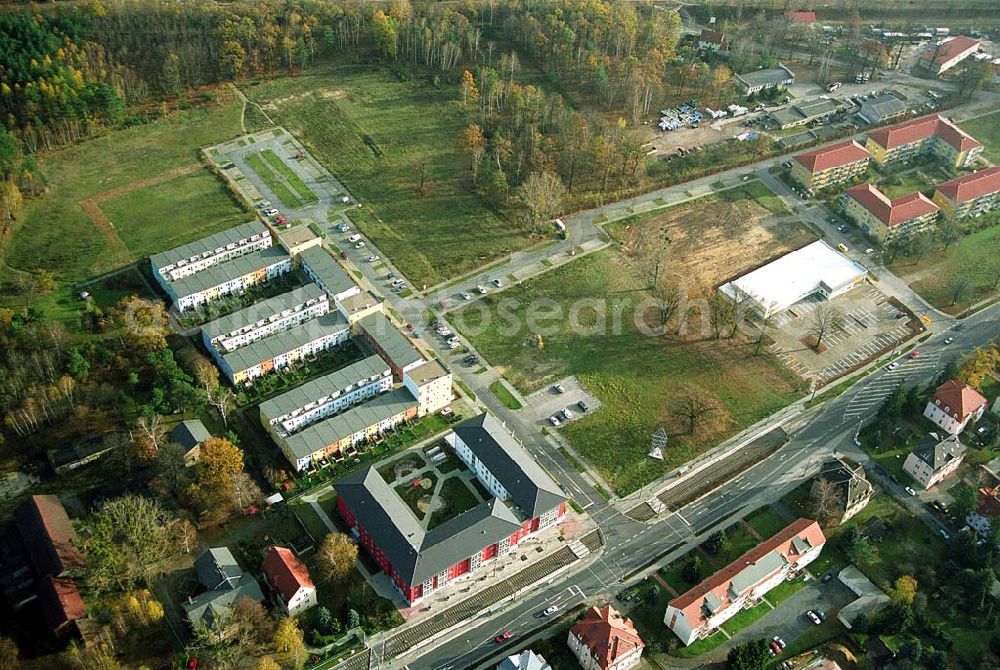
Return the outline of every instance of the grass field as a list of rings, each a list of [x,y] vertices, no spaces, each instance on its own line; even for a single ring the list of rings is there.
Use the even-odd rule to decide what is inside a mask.
[[[788,524],[780,514],[772,508],[768,506],[760,509],[748,516],[745,520],[760,536],[766,539],[775,535],[787,526]]]
[[[191,172],[205,170],[198,164],[198,149],[239,134],[240,103],[220,90],[217,102],[171,115],[149,124],[111,133],[89,141],[36,155],[51,181],[44,195],[27,201],[20,222],[3,250],[4,265],[0,265],[0,304],[23,304],[23,298],[11,289],[15,273],[42,267],[53,272],[61,284],[55,292],[33,298],[49,317],[63,322],[72,331],[77,331],[80,302],[74,298],[71,284],[116,267],[114,259],[120,257],[109,238],[89,219],[81,204],[120,188],[119,196],[99,203],[101,209],[127,199],[137,208],[122,216],[120,211],[110,214],[125,261],[136,260],[147,250],[164,249],[212,233],[228,221],[243,220],[235,203],[223,200],[221,188],[206,171],[195,178]],[[154,199],[161,195],[185,198],[183,189],[172,188],[169,174],[172,170],[188,175],[176,178],[200,195],[198,207],[190,212],[171,211],[165,217],[163,204]],[[127,192],[131,185],[148,181],[155,184]]]
[[[220,180],[205,169],[164,182],[136,189],[118,197],[100,203],[100,208],[111,222],[133,256],[139,258],[183,244],[195,238],[205,236],[242,223],[252,218],[251,214],[245,213],[236,206]]]
[[[261,155],[275,173],[279,175],[288,183],[298,196],[305,203],[310,203],[318,201],[318,197],[315,194],[303,181],[295,171],[270,149],[261,150]]]
[[[467,307],[453,316],[453,322],[522,393],[528,393],[568,374],[576,375],[587,389],[598,397],[604,407],[564,426],[561,431],[621,494],[626,494],[792,401],[802,390],[801,382],[770,356],[753,357],[751,348],[729,340],[660,338],[645,335],[636,324],[631,308],[647,296],[629,266],[615,250],[604,250]],[[719,430],[686,436],[670,418],[670,407],[682,385],[689,383],[712,391],[722,407]],[[660,426],[666,426],[670,439],[663,462],[646,457],[652,433]],[[543,334],[544,346],[541,350],[533,342],[532,333]]]
[[[251,152],[244,155],[244,160],[281,202],[286,208],[297,209],[303,206],[303,201],[285,184],[271,168],[259,152]]]
[[[963,129],[981,142],[984,146],[984,153],[995,163],[1000,163],[1000,112],[994,112],[960,124]]]
[[[911,287],[939,309],[954,314],[979,301],[988,298],[996,292],[994,285],[995,279],[1000,271],[1000,221],[990,227],[967,236],[946,250],[933,249],[915,264],[911,259],[900,258],[889,268],[898,276],[910,283]],[[952,290],[961,277],[970,284],[957,301],[953,300]]]
[[[456,146],[456,138],[467,122],[452,87],[435,88],[422,80],[402,83],[390,73],[373,67],[344,66],[314,68],[301,75],[249,86],[247,94],[266,109],[276,122],[288,128],[364,205],[350,214],[360,227],[416,286],[431,285],[489,262],[496,257],[524,247],[532,241],[523,228],[496,215],[467,187],[466,160]],[[427,174],[424,193],[419,193],[421,166]]]
[[[506,408],[513,410],[518,410],[522,408],[522,404],[518,400],[510,391],[502,381],[498,380],[489,385],[490,390],[501,402]]]

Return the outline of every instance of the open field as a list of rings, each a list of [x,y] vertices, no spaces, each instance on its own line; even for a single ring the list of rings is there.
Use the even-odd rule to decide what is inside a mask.
[[[992,226],[969,235],[947,249],[934,248],[916,263],[911,259],[899,258],[890,267],[891,271],[909,283],[913,289],[938,308],[954,315],[970,305],[987,298],[996,293],[996,278],[1000,269],[1000,220]],[[968,284],[955,301],[956,283],[964,280]]]
[[[61,285],[52,293],[34,297],[36,304],[55,320],[62,321],[72,331],[78,330],[79,301],[74,298],[71,284],[137,259],[149,251],[164,249],[209,234],[233,221],[245,220],[235,203],[226,201],[220,186],[198,163],[198,148],[239,134],[240,104],[224,91],[219,91],[217,101],[193,109],[177,112],[155,122],[114,133],[37,156],[51,182],[42,196],[27,201],[19,224],[3,250],[4,265],[0,265],[0,304],[23,304],[23,299],[12,286],[16,272],[42,267],[54,273]],[[184,189],[174,186],[174,180],[199,194],[198,207],[186,213],[155,200],[160,195],[185,199]],[[83,207],[89,203],[103,215],[103,207],[111,206],[114,228],[98,228]],[[114,208],[119,201],[131,203],[135,208],[123,216]],[[94,204],[113,190],[114,198]]]
[[[594,254],[470,306],[454,315],[453,322],[522,393],[529,393],[565,375],[574,375],[601,401],[602,408],[560,428],[581,454],[587,457],[620,494],[627,493],[697,455],[723,439],[791,402],[802,390],[801,382],[770,356],[752,356],[752,348],[734,340],[715,340],[700,333],[688,340],[644,335],[643,314],[637,327],[633,308],[648,296],[626,260],[614,249]],[[671,417],[671,406],[687,383],[712,391],[720,404],[715,429],[687,435]],[[663,462],[646,457],[652,433],[663,425],[671,437]],[[540,350],[531,335],[542,332],[544,345]]]
[[[298,209],[305,203],[282,181],[258,152],[250,152],[244,155],[245,161],[257,175],[278,198],[284,206],[290,209]]]
[[[609,225],[606,229],[620,244],[625,257],[638,266],[652,268],[658,256],[665,269],[690,282],[689,290],[694,294],[712,290],[722,283],[815,240],[815,235],[793,218],[775,215],[785,210],[782,204],[763,184],[753,183],[714,194],[658,212],[642,215]]]
[[[292,169],[273,151],[269,149],[261,150],[261,155],[271,168],[287,182],[304,203],[316,202],[318,199],[316,195]]]
[[[963,129],[981,142],[984,146],[984,154],[995,163],[1000,163],[1000,110],[960,124]]]
[[[101,202],[99,206],[112,224],[134,258],[141,258],[162,250],[172,248],[199,237],[203,237],[250,220],[254,215],[241,211],[234,203],[220,180],[206,170],[201,170],[153,185],[134,189],[121,196]]]
[[[451,87],[434,88],[422,81],[400,82],[389,72],[362,66],[318,67],[300,75],[249,86],[247,94],[266,109],[273,119],[300,138],[304,144],[364,205],[350,214],[360,227],[416,286],[431,285],[474,268],[498,256],[520,249],[531,242],[525,230],[496,216],[467,186],[466,160],[456,147],[456,138],[466,122]],[[421,168],[426,174],[424,193],[419,192]]]

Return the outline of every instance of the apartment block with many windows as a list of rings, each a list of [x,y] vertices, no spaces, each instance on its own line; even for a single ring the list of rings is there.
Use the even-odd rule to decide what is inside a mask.
[[[912,234],[928,228],[937,221],[939,214],[938,206],[921,193],[917,192],[891,200],[877,188],[864,182],[848,189],[841,195],[841,204],[844,211],[855,223],[872,237],[880,242],[884,242],[898,236]]]
[[[272,246],[273,240],[266,226],[257,219],[178,247],[152,255],[150,261],[154,276],[163,288],[169,292],[167,284],[202,271],[214,265],[220,264],[251,252],[258,251]]]
[[[866,142],[866,148],[871,154],[874,161],[881,166],[889,166],[903,164],[928,155],[947,162],[957,168],[968,167],[981,153],[983,148],[981,143],[950,121],[939,115],[933,115],[869,132]]]
[[[163,284],[175,307],[182,312],[203,306],[209,303],[229,296],[240,295],[252,288],[265,283],[291,271],[292,267],[292,260],[281,248],[269,246],[261,250],[249,252],[221,263],[213,264],[200,271]]]
[[[932,199],[948,219],[955,219],[978,216],[1000,208],[1000,167],[993,167],[938,184]]]
[[[854,140],[850,140],[800,154],[793,157],[791,171],[791,178],[805,188],[816,190],[848,181],[866,172],[870,156],[869,152]]]

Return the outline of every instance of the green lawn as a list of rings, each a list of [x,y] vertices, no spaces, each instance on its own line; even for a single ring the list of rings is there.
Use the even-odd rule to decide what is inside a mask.
[[[916,263],[910,259],[899,257],[889,269],[909,282],[914,289],[935,306],[949,313],[957,313],[966,307],[995,294],[994,281],[1000,270],[1000,221],[996,221],[992,226],[966,236],[956,244],[945,250],[934,248]],[[961,277],[968,281],[968,287],[955,301],[952,290]]]
[[[511,392],[502,381],[498,380],[489,385],[490,390],[501,402],[506,408],[513,410],[518,410],[522,408],[522,404]]]
[[[694,642],[690,645],[678,648],[669,652],[670,655],[679,658],[695,658],[711,651],[727,641],[729,638],[720,630],[708,637]]]
[[[228,194],[222,182],[208,171],[204,170],[172,179],[168,181],[136,189],[116,198],[101,202],[100,208],[111,222],[133,256],[138,258],[181,245],[193,239],[206,236],[248,221],[253,216],[242,211]]]
[[[303,203],[269,166],[259,152],[252,152],[244,155],[244,159],[253,170],[282,203],[286,208],[295,209],[302,207]]]
[[[938,174],[936,170],[925,169],[921,167],[900,173],[896,173],[880,182],[877,187],[890,199],[895,199],[918,191],[923,192],[933,191],[934,184],[944,180],[943,175]]]
[[[560,428],[581,455],[589,459],[620,495],[630,492],[796,399],[802,383],[769,356],[752,356],[752,346],[706,338],[692,341],[646,336],[635,324],[631,307],[644,299],[643,283],[635,279],[616,251],[606,249],[469,306],[454,315],[453,322],[521,393],[528,393],[570,373],[600,399],[603,407]],[[723,409],[715,417],[720,429],[688,435],[671,417],[670,407],[685,382],[713,392]],[[666,426],[670,441],[663,461],[647,458],[651,436],[659,426]],[[542,333],[544,348],[537,348],[532,333]]]
[[[785,528],[788,524],[780,514],[772,508],[768,506],[758,510],[746,518],[747,523],[762,537],[766,539],[771,537]]]
[[[287,182],[304,203],[310,203],[318,201],[318,198],[312,190],[308,187],[294,170],[273,151],[269,149],[265,149],[260,152],[261,155],[271,168]]]
[[[431,520],[428,524],[428,530],[452,519],[476,506],[480,502],[460,477],[451,477],[442,484],[439,494],[444,503],[444,507],[433,513]]]
[[[722,624],[721,628],[732,636],[756,622],[774,609],[765,601],[751,608],[742,610]]]
[[[364,205],[350,215],[415,286],[432,285],[528,245],[531,241],[524,228],[495,214],[469,189],[466,159],[455,144],[460,131],[469,122],[458,102],[454,86],[433,87],[422,78],[402,83],[388,71],[369,66],[327,66],[307,70],[304,74],[249,86],[247,94],[264,107],[274,120],[289,129]],[[423,193],[418,193],[422,166],[427,177]]]
[[[290,507],[303,524],[317,546],[330,531],[311,504],[302,502],[296,504],[290,505]]]
[[[1000,162],[1000,111],[992,113],[960,124],[963,129],[981,142],[984,146],[984,153],[995,163]]]

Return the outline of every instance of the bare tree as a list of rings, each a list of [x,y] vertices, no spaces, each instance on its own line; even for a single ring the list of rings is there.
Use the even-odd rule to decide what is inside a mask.
[[[811,511],[821,523],[830,523],[838,517],[843,500],[840,489],[831,481],[824,477],[818,477],[813,483],[810,494],[811,506]]]
[[[840,310],[836,307],[828,303],[822,305],[814,311],[812,320],[809,326],[808,331],[809,335],[813,336],[816,340],[813,346],[816,351],[820,351],[823,339],[832,332],[842,327],[844,322],[844,317]]]
[[[700,427],[706,424],[712,415],[720,413],[721,409],[718,399],[712,394],[703,388],[692,385],[684,385],[671,404],[671,413],[676,421],[684,426],[687,434],[691,435]]]
[[[963,274],[955,276],[949,284],[948,288],[949,296],[951,300],[951,305],[953,306],[966,296],[971,288],[972,284],[969,278]]]
[[[708,316],[713,335],[715,339],[721,338],[733,320],[734,303],[724,294],[720,291],[713,291],[708,298]]]
[[[754,356],[759,355],[759,353],[767,331],[775,326],[775,314],[769,313],[759,319],[759,331],[757,339],[755,343]]]
[[[230,388],[225,388],[220,385],[212,392],[206,392],[206,397],[209,403],[219,414],[223,421],[225,426],[228,427],[228,417],[231,410],[236,402],[236,397]]]
[[[320,577],[324,581],[334,583],[341,583],[349,577],[357,562],[358,547],[348,536],[342,533],[329,533],[323,540],[318,549],[315,558]]]
[[[544,171],[530,173],[525,180],[516,190],[514,197],[517,204],[522,210],[525,216],[532,226],[537,229],[541,224],[559,212],[566,190],[559,176],[553,172]]]

